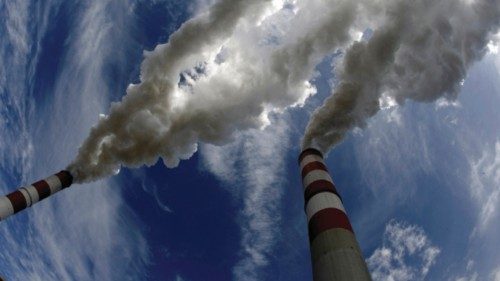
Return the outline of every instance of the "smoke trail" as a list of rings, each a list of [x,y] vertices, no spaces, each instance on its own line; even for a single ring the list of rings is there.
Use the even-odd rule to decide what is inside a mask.
[[[112,174],[122,166],[134,167],[154,164],[160,156],[167,167],[173,167],[196,152],[198,142],[220,145],[230,141],[235,132],[265,126],[269,122],[267,115],[273,112],[280,112],[292,106],[299,106],[317,90],[310,84],[315,66],[326,56],[336,51],[346,49],[343,66],[337,74],[340,82],[335,92],[313,116],[304,139],[304,146],[316,146],[324,151],[342,139],[346,132],[356,126],[362,127],[368,118],[378,112],[380,97],[391,98],[402,104],[406,99],[431,101],[442,96],[454,97],[470,63],[482,57],[491,31],[498,27],[499,0],[456,1],[452,0],[431,1],[427,0],[408,1],[402,0],[379,1],[351,0],[220,0],[205,13],[188,21],[171,36],[167,44],[157,46],[154,51],[147,53],[141,68],[141,84],[130,85],[122,102],[112,104],[109,115],[102,118],[92,130],[80,149],[75,161],[68,167],[77,182],[89,181]],[[367,27],[375,31],[367,42],[354,42]]]
[[[356,42],[347,51],[342,65],[337,75],[339,81],[335,91],[313,115],[307,127],[303,143],[304,147],[314,146],[325,152],[342,140],[346,133],[354,127],[364,127],[367,119],[379,112],[381,99],[391,99],[402,105],[408,99],[421,102],[431,102],[442,97],[453,99],[458,95],[461,81],[466,77],[467,69],[484,55],[490,36],[499,29],[500,9],[500,1],[496,0],[463,1],[447,0],[437,1],[421,0],[419,1],[389,1],[385,8],[387,16],[382,24],[367,42]]]
[[[269,122],[267,117],[270,112],[283,110],[290,106],[302,104],[315,90],[308,82],[316,65],[326,54],[350,41],[351,36],[349,31],[355,19],[356,5],[348,1],[337,1],[338,8],[331,7],[325,8],[324,1],[311,1],[305,10],[305,2],[298,3],[290,9],[288,1],[238,1],[224,0],[217,3],[206,13],[186,23],[172,36],[167,44],[158,46],[153,52],[147,54],[141,70],[141,84],[131,85],[122,101],[111,106],[109,115],[102,118],[80,149],[76,160],[68,167],[77,182],[89,181],[112,174],[123,165],[130,167],[154,164],[160,156],[168,167],[175,167],[181,159],[189,158],[197,149],[197,142],[203,142],[219,145],[229,142],[236,131],[265,126]],[[284,18],[284,30],[269,33],[269,25],[278,25],[280,17]],[[294,34],[288,31],[301,26],[308,26],[308,29]],[[318,24],[306,25],[312,17],[321,18]],[[318,11],[330,11],[321,17]],[[273,17],[272,23],[265,18]]]
[[[201,110],[189,117],[179,114],[182,106],[176,91],[180,73],[194,64],[204,60],[204,53],[230,35],[238,21],[245,14],[258,14],[268,0],[251,1],[239,0],[222,0],[210,7],[208,12],[183,24],[179,30],[171,36],[167,44],[157,46],[154,51],[145,54],[146,57],[141,67],[141,84],[130,85],[125,96],[121,102],[112,104],[108,116],[104,116],[96,126],[92,128],[89,136],[80,148],[76,159],[68,167],[77,182],[88,181],[115,173],[122,164],[132,167],[144,164],[153,164],[160,155],[168,166],[174,166],[180,157],[189,157],[196,149],[196,129],[185,128],[189,118],[197,119],[199,127],[204,127],[208,131],[215,128],[211,128],[210,120],[203,125],[204,118],[214,118]]]

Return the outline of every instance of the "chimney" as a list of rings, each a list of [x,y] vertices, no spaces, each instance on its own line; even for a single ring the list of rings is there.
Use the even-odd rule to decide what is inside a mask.
[[[5,196],[0,196],[0,221],[20,211],[61,190],[68,187],[72,184],[73,178],[71,174],[67,171],[62,171],[45,179],[36,182],[26,187],[23,187]]]
[[[342,200],[324,163],[322,153],[314,148],[307,148],[299,155],[299,162],[304,190],[305,206],[307,216],[312,263],[314,281],[370,281],[371,278],[346,212],[342,204]]]

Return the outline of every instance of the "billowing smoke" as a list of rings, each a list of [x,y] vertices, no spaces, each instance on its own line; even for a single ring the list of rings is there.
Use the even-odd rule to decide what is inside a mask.
[[[122,166],[133,167],[155,164],[161,156],[167,167],[173,167],[196,152],[199,142],[221,145],[230,142],[235,132],[264,126],[269,123],[268,114],[280,112],[292,106],[299,106],[316,91],[309,81],[314,77],[314,67],[328,55],[339,51],[344,54],[344,63],[336,75],[339,81],[335,92],[313,116],[304,140],[304,147],[313,145],[325,151],[341,139],[350,128],[363,126],[365,120],[379,111],[379,101],[383,96],[402,103],[408,98],[420,101],[432,101],[441,96],[455,97],[459,82],[464,78],[467,67],[482,56],[490,34],[498,26],[499,0],[462,1],[452,0],[433,1],[423,0],[359,1],[343,0],[220,0],[203,13],[188,21],[164,44],[147,53],[141,68],[141,83],[130,86],[121,102],[112,104],[108,115],[102,117],[83,144],[74,162],[68,167],[77,182],[89,181],[115,173]],[[366,41],[360,42],[362,31],[372,29],[372,36]]]
[[[303,142],[304,147],[316,147],[325,152],[342,140],[347,132],[353,128],[365,126],[367,119],[376,114],[381,108],[381,101],[391,101],[403,105],[407,99],[422,102],[431,102],[440,98],[455,99],[460,89],[461,82],[465,79],[468,68],[485,54],[486,48],[492,34],[498,30],[500,21],[500,0],[443,0],[439,1],[429,0],[407,1],[385,1],[385,17],[379,27],[374,30],[369,40],[352,44],[345,53],[342,64],[337,72],[338,83],[334,92],[314,113],[308,125]]]
[[[266,0],[251,1],[239,0],[221,0],[210,8],[206,13],[183,24],[179,30],[171,36],[167,44],[157,46],[154,51],[145,54],[145,59],[141,67],[141,84],[130,85],[125,96],[121,102],[112,104],[108,116],[103,116],[97,125],[93,127],[88,138],[84,142],[75,161],[68,167],[76,181],[87,181],[109,175],[118,171],[121,165],[138,166],[145,164],[153,164],[161,155],[168,166],[175,166],[181,157],[188,158],[195,151],[198,139],[215,142],[223,140],[222,134],[244,124],[225,125],[221,123],[226,110],[219,107],[230,107],[230,104],[216,104],[217,97],[210,97],[200,103],[201,99],[191,98],[179,87],[180,73],[203,61],[215,46],[220,46],[225,39],[230,36],[239,20],[246,14],[254,14],[253,17],[257,17],[265,7]],[[240,123],[251,122],[251,120],[241,120]]]
[[[296,4],[288,1],[246,1],[222,0],[213,5],[208,11],[187,22],[171,36],[167,44],[157,46],[154,51],[147,53],[141,69],[141,84],[128,86],[127,94],[120,103],[112,104],[109,115],[102,117],[83,144],[76,159],[68,168],[75,177],[75,182],[89,181],[115,173],[123,165],[130,167],[154,164],[160,156],[168,167],[175,167],[181,159],[189,158],[197,149],[197,142],[203,142],[218,145],[229,142],[236,131],[265,126],[268,122],[268,113],[281,111],[291,106],[302,104],[315,90],[308,81],[312,75],[316,64],[327,54],[336,48],[350,41],[349,28],[354,23],[356,6],[348,1],[338,1],[342,9],[337,10],[321,1],[313,1],[306,10],[306,0]],[[313,17],[321,20],[316,23],[310,24]],[[321,16],[317,16],[320,11],[328,11]],[[336,25],[342,28],[338,31]]]

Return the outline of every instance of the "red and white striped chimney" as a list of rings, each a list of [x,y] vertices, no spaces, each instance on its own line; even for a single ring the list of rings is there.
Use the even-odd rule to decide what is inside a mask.
[[[324,163],[322,153],[315,149],[310,148],[303,150],[299,157],[299,164],[301,169],[309,233],[314,281],[369,281],[371,278],[353,230],[343,205],[342,200]]]
[[[34,183],[26,187],[23,187],[5,196],[0,196],[0,221],[22,210],[59,191],[70,186],[72,184],[73,178],[71,174],[67,171],[62,171],[45,179]]]

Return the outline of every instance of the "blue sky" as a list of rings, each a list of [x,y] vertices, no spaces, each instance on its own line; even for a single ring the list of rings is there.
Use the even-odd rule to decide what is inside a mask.
[[[238,133],[232,142],[224,146],[200,144],[198,153],[175,169],[168,169],[160,162],[149,168],[123,169],[117,176],[90,184],[76,185],[1,223],[0,228],[0,276],[10,280],[311,280],[309,250],[300,179],[296,162],[300,140],[310,114],[330,92],[332,56],[318,66],[314,82],[319,92],[302,107],[271,116],[271,124],[264,130],[254,129]],[[500,56],[492,51],[472,67],[456,102],[441,100],[432,104],[407,103],[404,107],[388,107],[371,119],[365,128],[355,130],[328,156],[327,160],[375,280],[500,280],[500,255],[494,246],[500,231],[499,217],[500,183]],[[110,102],[120,100],[128,84],[137,82],[142,52],[168,40],[168,36],[197,11],[200,2],[98,0],[84,2],[15,0],[0,3],[0,191],[4,193],[60,170],[72,160],[89,130],[108,109]]]

